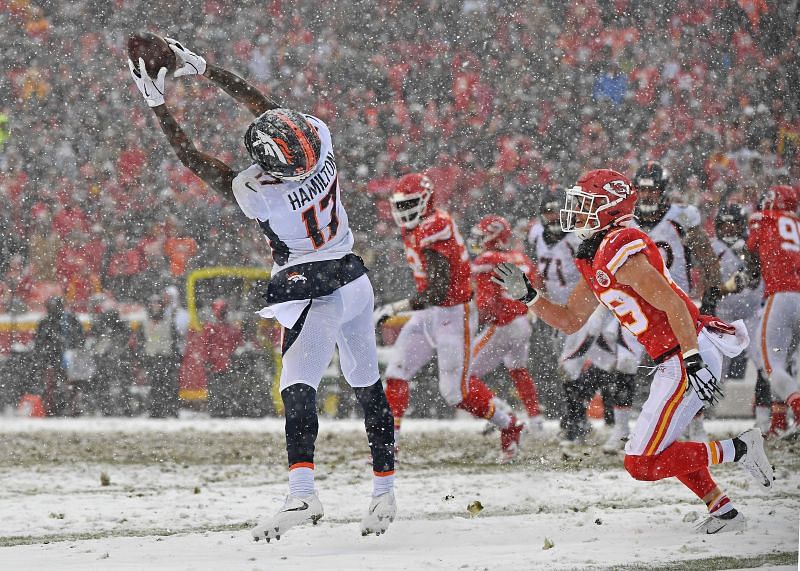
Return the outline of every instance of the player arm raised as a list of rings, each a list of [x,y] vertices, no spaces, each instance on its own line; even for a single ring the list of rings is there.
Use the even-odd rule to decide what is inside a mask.
[[[198,150],[179,125],[166,107],[164,97],[166,68],[161,68],[156,78],[152,80],[147,73],[144,62],[141,58],[136,67],[132,61],[128,61],[131,74],[139,90],[158,119],[162,130],[165,134],[181,162],[214,190],[223,196],[232,200],[232,183],[236,175],[229,165],[218,159]]]
[[[714,252],[707,234],[698,226],[687,228],[686,235],[686,246],[693,259],[697,260],[699,270],[704,288],[704,293],[702,302],[701,313],[711,314],[715,313],[717,303],[722,295],[721,274],[719,260]]]
[[[511,297],[523,302],[540,318],[549,325],[568,334],[578,331],[589,318],[599,303],[586,282],[582,280],[577,283],[565,305],[555,303],[540,294],[521,269],[511,263],[503,263],[496,266],[492,281],[507,289]]]
[[[202,57],[188,49],[175,39],[165,38],[170,48],[175,54],[179,65],[174,74],[175,78],[187,75],[201,75],[210,80],[238,102],[247,107],[254,116],[260,116],[266,111],[280,107],[280,105],[263,94],[255,87],[239,76],[219,66],[209,63]]]

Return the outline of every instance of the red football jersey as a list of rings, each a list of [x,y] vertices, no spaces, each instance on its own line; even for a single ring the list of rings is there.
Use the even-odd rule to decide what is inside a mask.
[[[441,306],[452,306],[467,302],[472,298],[472,290],[469,257],[463,239],[450,215],[436,208],[434,212],[413,229],[401,229],[407,261],[413,272],[418,292],[426,291],[428,284],[428,275],[423,250],[431,250],[445,257],[449,263],[450,271],[450,282],[447,296]]]
[[[505,262],[511,263],[519,267],[523,270],[534,285],[541,285],[536,267],[529,257],[518,251],[486,251],[479,255],[472,264],[472,271],[475,278],[477,292],[476,296],[480,323],[493,323],[500,326],[506,325],[519,316],[527,314],[528,309],[525,304],[510,297],[506,289],[491,281],[494,268],[499,264]]]
[[[764,298],[778,292],[790,291],[795,292],[800,291],[800,220],[795,214],[783,211],[767,210],[756,214],[751,218],[747,246],[750,251],[757,255],[760,261],[761,273],[765,283]]]
[[[630,287],[616,281],[615,274],[630,257],[638,252],[644,254],[651,265],[666,277],[672,288],[684,301],[694,321],[698,323],[699,311],[683,290],[672,281],[659,250],[653,241],[638,228],[622,228],[610,231],[601,243],[592,260],[576,259],[576,264],[582,275],[600,302],[610,310],[624,327],[634,334],[650,356],[655,359],[678,347],[678,341],[669,324],[667,314],[649,304]]]

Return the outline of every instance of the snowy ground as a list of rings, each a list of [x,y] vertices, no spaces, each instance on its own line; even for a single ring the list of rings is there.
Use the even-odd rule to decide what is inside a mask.
[[[358,523],[372,491],[363,427],[356,421],[323,421],[318,446],[318,489],[327,514],[318,526],[292,530],[277,543],[251,542],[249,532],[257,517],[279,508],[286,484],[281,420],[215,421],[200,418],[165,421],[142,419],[0,419],[0,569],[295,569],[476,569],[574,569],[597,568],[658,569],[797,568],[800,507],[800,444],[771,444],[768,451],[777,468],[774,491],[765,491],[735,466],[718,466],[713,473],[751,523],[747,533],[704,536],[692,534],[692,519],[704,514],[704,506],[676,481],[640,484],[623,472],[620,457],[603,455],[596,446],[564,451],[557,446],[555,424],[548,424],[545,439],[527,441],[521,461],[511,466],[495,465],[497,434],[482,436],[482,424],[471,420],[406,422],[398,481],[399,518],[384,537],[360,537]],[[708,428],[715,437],[733,434],[748,426],[751,421],[709,421]],[[465,507],[478,499],[485,509],[473,518]],[[605,428],[597,425],[596,442],[603,442]],[[543,549],[547,537],[554,547]]]

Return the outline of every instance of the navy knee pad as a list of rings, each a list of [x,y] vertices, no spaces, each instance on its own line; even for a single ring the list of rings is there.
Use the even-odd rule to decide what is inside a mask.
[[[364,411],[365,425],[373,461],[373,472],[389,472],[394,470],[394,420],[381,382],[377,381],[369,387],[354,388],[355,394]]]
[[[316,391],[313,387],[300,383],[288,387],[281,392],[285,413],[285,424],[286,444],[289,466],[299,463],[313,463],[316,439],[319,427],[316,403]]]

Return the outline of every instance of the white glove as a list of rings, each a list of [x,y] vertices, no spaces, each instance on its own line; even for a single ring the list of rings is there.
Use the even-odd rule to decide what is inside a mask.
[[[187,75],[203,75],[206,69],[206,61],[203,57],[198,55],[184,47],[181,43],[174,39],[166,37],[165,39],[169,46],[176,56],[178,65],[176,70],[173,75],[176,78]]]
[[[522,302],[529,306],[533,305],[539,296],[539,292],[533,287],[525,273],[519,268],[513,264],[505,262],[498,265],[494,270],[494,274],[490,279],[495,283],[506,289],[512,298]]]
[[[164,66],[160,69],[155,80],[151,79],[146,70],[145,64],[143,59],[139,57],[139,67],[137,71],[132,61],[128,58],[128,63],[131,75],[135,82],[137,87],[150,107],[156,107],[164,104],[165,78],[167,70]]]
[[[396,302],[383,305],[375,309],[373,313],[373,320],[376,326],[381,324],[389,318],[399,313],[408,311],[411,309],[409,299],[404,299]]]

